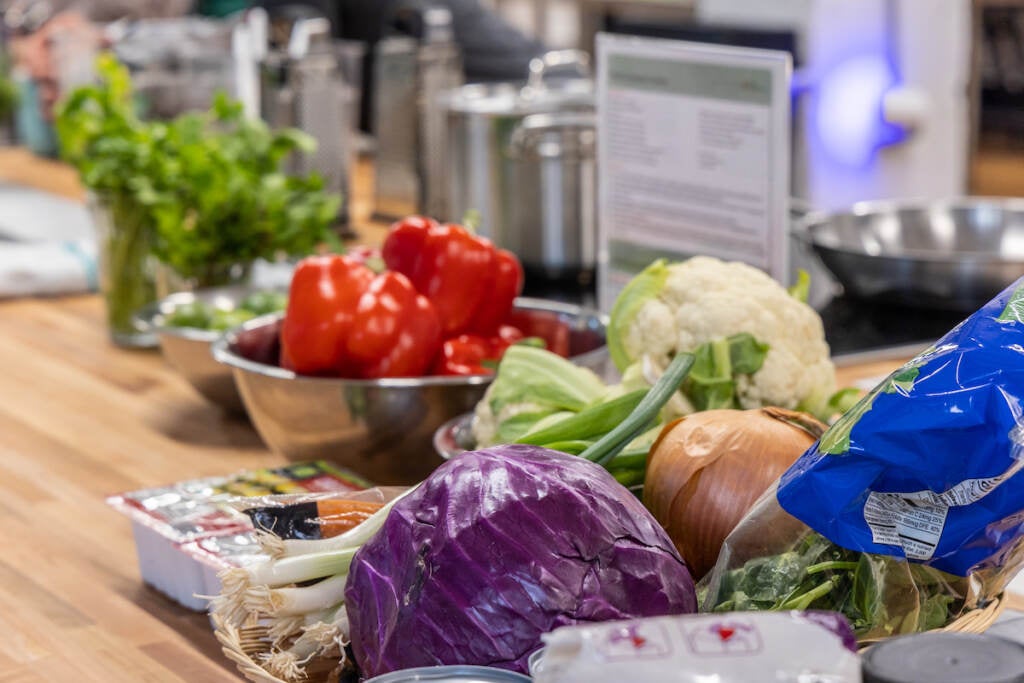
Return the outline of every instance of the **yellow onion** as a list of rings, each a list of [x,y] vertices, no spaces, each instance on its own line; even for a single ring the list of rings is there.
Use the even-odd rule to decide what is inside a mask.
[[[665,426],[649,453],[643,493],[643,503],[665,528],[696,579],[707,573],[714,565],[725,539],[755,502],[782,473],[819,438],[826,426],[809,415],[785,409],[771,407],[751,410],[709,410],[683,417]]]

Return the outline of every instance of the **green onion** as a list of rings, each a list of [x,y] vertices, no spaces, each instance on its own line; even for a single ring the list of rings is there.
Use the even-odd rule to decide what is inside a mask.
[[[607,433],[626,419],[639,405],[648,391],[644,389],[639,389],[611,400],[587,407],[576,414],[561,420],[547,428],[530,432],[518,439],[517,443],[536,445],[542,445],[565,441],[577,441]]]
[[[343,601],[347,574],[338,574],[310,586],[280,588],[272,589],[265,585],[251,587],[244,598],[245,606],[250,612],[277,618],[284,617],[303,616],[311,612],[319,612],[327,606],[333,606]]]
[[[678,388],[694,363],[694,355],[686,353],[682,353],[675,356],[662,376],[646,394],[634,411],[623,421],[580,455],[585,458],[602,465],[606,465],[630,442],[646,430]]]

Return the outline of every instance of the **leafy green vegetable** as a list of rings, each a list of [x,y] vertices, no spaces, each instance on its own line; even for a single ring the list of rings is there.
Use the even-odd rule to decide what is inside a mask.
[[[825,433],[819,443],[819,452],[835,455],[846,453],[850,446],[850,435],[855,424],[872,408],[875,398],[881,393],[891,394],[899,392],[905,395],[913,388],[913,384],[920,372],[920,364],[925,361],[918,357],[891,375],[844,413]]]
[[[212,311],[209,306],[198,301],[177,305],[166,318],[164,324],[170,327],[178,327],[202,329],[206,329],[210,326],[212,318]]]
[[[249,311],[258,316],[285,310],[287,303],[287,294],[275,291],[259,291],[247,295],[239,304],[238,308]]]
[[[163,324],[168,327],[188,328],[223,331],[237,326],[254,317],[282,310],[286,307],[287,297],[281,292],[257,292],[247,296],[233,309],[220,308],[200,301],[195,301],[178,305],[165,317]]]
[[[525,345],[511,345],[503,357],[487,399],[496,415],[506,406],[512,404],[528,403],[540,406],[542,410],[537,417],[560,411],[578,412],[588,405],[602,398],[609,389],[591,372],[547,350]]]
[[[1017,288],[1012,294],[1005,308],[998,318],[1000,321],[1013,322],[1024,322],[1024,286]]]
[[[652,263],[630,281],[616,299],[610,315],[610,323],[606,332],[608,349],[612,360],[620,371],[624,371],[633,361],[625,348],[624,338],[640,310],[647,301],[657,297],[663,290],[669,274],[667,260],[659,259]]]
[[[769,347],[759,342],[750,334],[742,333],[704,344],[696,350],[694,365],[683,387],[683,391],[697,410],[740,408],[736,395],[735,376],[742,374],[753,374],[761,368]]]
[[[710,604],[712,611],[815,609],[839,611],[849,619],[858,635],[876,637],[927,630],[943,626],[956,617],[966,594],[966,579],[945,574],[929,567],[886,556],[865,554],[840,548],[818,534],[810,533],[797,544],[795,549],[772,556],[756,558],[722,575],[715,598]]]
[[[810,283],[810,276],[808,272],[802,268],[798,270],[797,282],[787,289],[789,294],[799,301],[806,303],[809,297]]]

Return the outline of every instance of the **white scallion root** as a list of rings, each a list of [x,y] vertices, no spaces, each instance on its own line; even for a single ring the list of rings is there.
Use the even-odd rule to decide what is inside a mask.
[[[250,574],[244,569],[236,567],[224,570],[217,575],[222,585],[220,594],[210,600],[211,611],[219,615],[225,622],[237,627],[252,623],[252,617],[244,602],[245,595],[250,590]]]
[[[255,534],[256,540],[263,552],[273,558],[282,558],[285,554],[286,545],[283,540],[278,536],[263,529],[258,529]]]

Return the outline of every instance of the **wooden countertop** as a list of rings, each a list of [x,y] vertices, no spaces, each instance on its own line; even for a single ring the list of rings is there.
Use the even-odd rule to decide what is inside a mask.
[[[285,460],[268,452],[247,422],[229,418],[204,402],[154,351],[128,351],[113,346],[106,337],[101,301],[96,295],[0,302],[0,501],[0,627],[6,642],[0,650],[0,680],[22,683],[72,680],[84,683],[183,681],[191,683],[238,680],[234,666],[222,656],[205,616],[184,609],[141,583],[129,521],[104,503],[107,495],[202,476],[228,474],[241,469],[283,465]],[[842,384],[890,372],[897,360],[840,369]],[[368,221],[365,203],[358,205],[356,229],[368,240],[380,239],[381,227]],[[367,173],[362,173],[358,192],[366,198]],[[5,177],[3,159],[0,154],[0,177]]]

